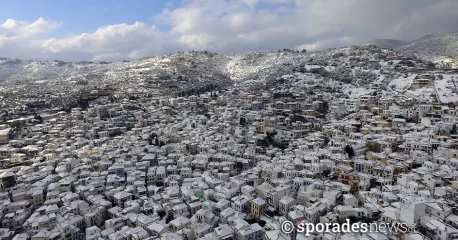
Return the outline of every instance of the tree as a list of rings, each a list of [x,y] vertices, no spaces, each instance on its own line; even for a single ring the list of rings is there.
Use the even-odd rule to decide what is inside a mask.
[[[244,219],[245,221],[251,225],[252,224],[256,223],[257,222],[255,218],[251,218],[247,219]]]
[[[163,219],[163,218],[166,214],[167,213],[163,210],[158,210],[157,213],[160,218]]]
[[[306,118],[302,115],[300,115],[294,114],[292,118],[292,121],[290,122],[294,122],[298,121],[306,123],[308,122],[307,118]]]
[[[89,107],[89,100],[87,99],[79,99],[77,104],[79,108],[86,109]]]
[[[332,172],[328,169],[326,169],[322,171],[321,176],[327,178],[325,177],[329,177],[329,176],[331,173]]]
[[[456,135],[457,133],[457,128],[455,123],[452,128],[451,133],[452,134]]]
[[[8,133],[8,137],[9,139],[13,139],[17,137],[21,132],[22,131],[23,123],[22,121],[16,121],[12,123],[10,127],[11,127]]]
[[[372,178],[370,180],[370,188],[374,188],[378,185],[377,180],[378,179]]]
[[[36,120],[40,123],[43,123],[43,118],[39,115],[35,115],[34,118]]]
[[[129,100],[133,100],[134,101],[139,99],[134,95],[129,95],[128,98]]]
[[[353,216],[351,216],[348,218],[351,224],[356,223],[358,221],[357,217]]]
[[[246,118],[242,117],[241,117],[239,121],[239,124],[243,126],[245,126],[246,122]]]
[[[325,136],[324,139],[323,146],[321,147],[326,147],[329,143],[330,142],[330,138],[327,136]]]
[[[264,227],[266,225],[266,221],[259,219],[257,219],[257,223],[262,227]]]
[[[165,223],[166,221],[166,225],[167,224],[174,219],[174,215],[173,212],[169,212],[169,215],[168,213]]]
[[[238,160],[235,164],[235,168],[240,170],[240,172],[243,168],[243,163],[239,161]]]
[[[352,158],[355,154],[353,147],[351,145],[347,145],[345,148],[345,152],[348,154],[349,158]]]
[[[287,147],[288,149],[289,143],[285,141],[284,142],[280,142],[274,141],[272,144],[273,146],[282,150],[286,149]]]
[[[366,143],[366,147],[368,151],[376,152],[380,152],[381,150],[381,145],[378,143],[374,141],[369,141]]]

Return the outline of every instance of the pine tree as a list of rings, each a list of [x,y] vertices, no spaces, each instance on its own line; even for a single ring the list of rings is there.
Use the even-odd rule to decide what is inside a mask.
[[[345,148],[345,152],[347,153],[349,158],[352,158],[355,154],[353,147],[351,145],[347,145]]]

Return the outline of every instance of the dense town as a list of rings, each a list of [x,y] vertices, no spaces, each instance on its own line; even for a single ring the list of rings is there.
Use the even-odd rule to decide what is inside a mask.
[[[399,78],[388,82],[383,78],[361,83],[372,75],[360,76],[358,88],[345,86],[345,79],[335,80],[325,76],[340,60],[328,61],[325,66],[316,59],[304,68],[273,80],[272,85],[258,87],[256,81],[240,83],[223,89],[194,94],[183,92],[174,96],[139,96],[113,100],[101,98],[81,107],[73,107],[67,111],[51,110],[28,116],[9,117],[0,127],[0,200],[0,240],[126,240],[130,239],[243,240],[321,239],[370,240],[400,239],[411,240],[445,240],[458,239],[458,135],[456,125],[458,113],[455,84],[458,74],[455,70],[429,69],[419,60],[393,56],[386,57],[378,52],[363,63],[388,72],[403,73]],[[280,228],[284,221],[308,223],[344,223],[348,218],[351,222],[382,223],[406,223],[411,232],[318,232],[308,236],[295,231],[288,233]],[[356,61],[351,67],[364,66]]]

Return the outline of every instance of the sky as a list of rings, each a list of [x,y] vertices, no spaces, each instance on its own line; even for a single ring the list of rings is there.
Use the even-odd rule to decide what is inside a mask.
[[[410,41],[426,35],[453,32],[458,31],[458,0],[175,0],[171,1],[153,0],[89,0],[68,1],[46,0],[34,1],[17,0],[3,2],[0,11],[0,57],[38,60],[89,61],[111,61],[134,60],[139,58],[189,50],[205,50],[220,53],[241,53],[253,51],[274,51],[285,48],[300,50],[316,50],[367,43],[372,39],[385,38]]]

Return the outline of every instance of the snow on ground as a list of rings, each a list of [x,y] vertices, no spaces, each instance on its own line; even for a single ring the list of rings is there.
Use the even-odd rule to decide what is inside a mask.
[[[413,82],[413,81],[417,75],[413,75],[408,77],[403,77],[395,79],[394,79],[390,82],[389,87],[394,86],[395,86],[395,90],[399,92],[402,92],[406,90],[410,87]]]
[[[379,73],[381,72],[379,70],[378,73],[375,73],[379,75],[378,79],[375,81],[373,82],[376,83],[383,83],[386,79],[387,78],[383,75]]]
[[[252,52],[247,54],[241,55],[227,55],[223,56],[219,63],[222,67],[222,71],[230,75],[232,80],[243,80],[250,76],[263,72],[263,70],[272,70],[272,68],[282,69],[285,67],[283,66],[299,64],[305,60],[308,53],[303,53],[295,54],[286,52],[278,53]]]
[[[38,80],[34,82],[38,84],[43,84],[49,81],[47,80]]]
[[[418,89],[408,90],[404,93],[406,96],[421,100],[425,100],[429,102],[434,102],[436,93],[434,88],[432,87],[428,87],[426,88],[420,88]]]
[[[443,74],[443,79],[441,80],[436,80],[434,83],[435,90],[439,99],[442,103],[457,102],[458,102],[458,96],[456,86],[456,81],[458,81],[458,74]]]
[[[312,69],[319,68],[323,68],[327,71],[334,71],[336,68],[333,66],[328,66],[312,65],[306,65],[308,64],[304,65],[304,68],[308,71],[310,71]]]
[[[347,94],[352,99],[359,98],[362,96],[369,94],[370,94],[374,91],[369,89],[361,87],[357,87],[353,85],[349,84],[345,84],[343,87],[343,93]]]
[[[149,71],[152,69],[149,67],[145,67],[143,68],[133,68],[129,70],[137,72],[145,71]]]

